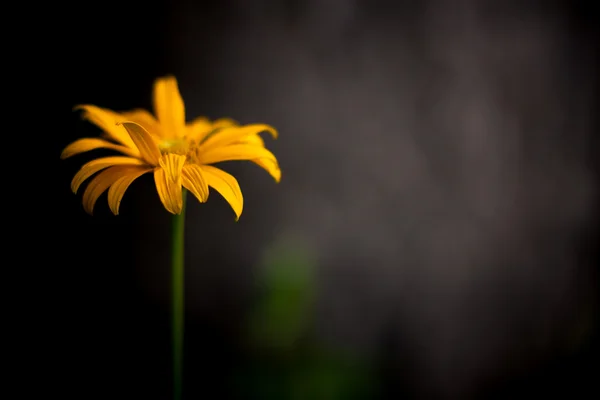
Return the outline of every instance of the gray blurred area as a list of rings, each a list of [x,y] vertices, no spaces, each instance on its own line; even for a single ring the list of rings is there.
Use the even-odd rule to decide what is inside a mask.
[[[206,206],[188,208],[188,311],[197,317],[211,315],[217,325],[242,313],[255,288],[255,265],[268,245],[282,237],[300,238],[318,255],[318,315],[315,328],[323,340],[375,358],[385,355],[399,371],[409,368],[411,389],[423,396],[466,398],[491,377],[526,371],[553,354],[573,352],[594,333],[594,274],[579,248],[593,217],[598,188],[591,162],[594,71],[599,67],[587,42],[577,40],[561,9],[531,2],[451,1],[396,2],[347,0],[297,1],[232,0],[213,8],[182,2],[172,11],[168,47],[189,115],[231,116],[244,123],[267,122],[278,128],[281,139],[267,142],[280,161],[284,176],[279,186],[255,166],[232,164],[223,167],[238,176],[246,200],[243,218],[236,224],[228,207],[216,193]],[[148,289],[165,296],[164,275],[147,279]],[[219,261],[217,269],[203,264],[207,258]],[[161,243],[166,238],[153,233],[147,239]]]

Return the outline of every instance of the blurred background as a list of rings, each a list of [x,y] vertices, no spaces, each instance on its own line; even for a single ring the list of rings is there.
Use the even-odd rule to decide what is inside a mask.
[[[52,248],[40,280],[50,292],[41,304],[40,337],[52,353],[37,368],[57,376],[47,390],[80,399],[169,399],[171,394],[169,324],[169,215],[161,206],[149,174],[135,182],[125,194],[119,217],[110,215],[104,194],[90,218],[68,186],[87,155],[59,161],[60,150],[76,138],[97,135],[99,130],[71,111],[76,104],[89,103],[119,111],[150,106],[153,79],[174,73],[190,116],[231,117],[243,123],[266,122],[278,128],[281,139],[266,144],[278,157],[284,174],[279,185],[252,163],[229,163],[221,166],[238,178],[245,197],[244,213],[238,223],[226,202],[216,193],[204,206],[190,200],[187,213],[185,399],[499,399],[554,395],[577,399],[598,394],[598,58],[596,47],[598,15],[586,2],[435,0],[412,2],[373,0],[325,0],[119,1],[81,2],[67,10],[47,32],[58,36],[55,55],[40,62],[60,72],[46,83],[57,96],[46,100],[67,121],[49,131],[41,146],[54,172],[40,184],[50,187],[39,242]]]

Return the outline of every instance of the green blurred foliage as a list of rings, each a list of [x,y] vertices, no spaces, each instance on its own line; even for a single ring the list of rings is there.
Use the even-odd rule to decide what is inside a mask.
[[[285,241],[277,244],[267,251],[260,266],[258,279],[260,292],[259,297],[249,319],[249,336],[253,344],[261,346],[276,347],[287,347],[291,346],[304,335],[312,322],[312,317],[315,292],[314,282],[315,264],[309,252],[299,245]]]
[[[319,400],[355,400],[370,399],[374,398],[375,381],[367,365],[359,360],[350,358],[340,352],[332,352],[331,350],[314,348],[310,346],[301,346],[282,357],[256,358],[250,362],[237,383],[241,398],[248,399],[275,399],[298,400],[310,399]]]
[[[237,378],[236,385],[241,399],[316,400],[343,400],[370,399],[374,397],[376,383],[367,363],[349,352],[322,345],[313,334],[314,310],[316,295],[316,262],[310,251],[299,240],[282,239],[267,250],[259,269],[259,297],[249,315],[247,335],[248,343],[247,363]]]

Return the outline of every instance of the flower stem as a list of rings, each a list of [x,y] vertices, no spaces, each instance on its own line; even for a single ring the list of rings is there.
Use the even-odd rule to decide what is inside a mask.
[[[171,267],[172,325],[173,386],[174,392],[173,400],[181,400],[182,396],[183,360],[184,318],[184,239],[186,191],[182,190],[183,204],[181,213],[172,217]]]

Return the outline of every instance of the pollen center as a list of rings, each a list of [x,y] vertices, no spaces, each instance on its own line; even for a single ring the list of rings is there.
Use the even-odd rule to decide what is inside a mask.
[[[180,140],[164,140],[159,143],[159,148],[162,154],[175,154],[182,155],[186,156],[186,162],[197,162],[198,145],[196,141]]]
[[[181,155],[187,155],[189,148],[189,143],[183,140],[164,140],[159,144],[159,148],[162,154],[167,154],[169,153]]]

